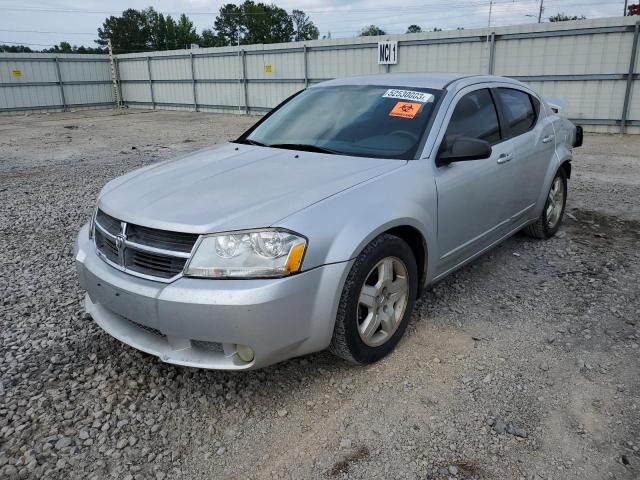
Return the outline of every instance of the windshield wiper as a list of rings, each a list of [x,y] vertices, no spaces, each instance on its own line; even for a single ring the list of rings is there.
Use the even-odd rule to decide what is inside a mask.
[[[232,143],[249,144],[247,145],[261,146],[265,147],[270,146],[263,143],[254,140],[246,139],[240,139],[232,142]]]
[[[337,154],[341,154],[342,152],[337,151],[311,144],[282,143],[283,144],[273,144],[267,145],[268,147],[295,150],[313,152],[322,153]]]

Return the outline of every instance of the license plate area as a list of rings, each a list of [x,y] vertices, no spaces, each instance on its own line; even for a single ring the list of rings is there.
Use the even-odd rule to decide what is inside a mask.
[[[157,327],[157,320],[155,312],[155,304],[154,299],[139,295],[135,295],[107,283],[101,280],[94,279],[91,288],[91,295],[93,303],[98,303],[114,313],[127,319],[153,328]]]

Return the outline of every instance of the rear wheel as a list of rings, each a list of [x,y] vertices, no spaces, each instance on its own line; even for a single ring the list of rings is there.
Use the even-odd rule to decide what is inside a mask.
[[[559,230],[563,217],[566,203],[567,193],[567,180],[564,168],[560,168],[556,174],[548,193],[546,202],[543,210],[540,216],[535,222],[524,229],[525,233],[534,238],[545,239],[552,237]]]
[[[373,363],[388,354],[400,340],[409,321],[415,300],[418,282],[416,261],[409,246],[400,238],[384,233],[372,241],[356,259],[346,280],[340,302],[330,349],[334,354],[352,363],[361,364]]]

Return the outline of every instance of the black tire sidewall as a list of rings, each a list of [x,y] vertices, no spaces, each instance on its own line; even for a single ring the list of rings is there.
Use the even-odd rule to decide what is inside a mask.
[[[349,275],[354,275],[349,283],[350,287],[348,292],[342,292],[347,295],[346,302],[346,307],[344,311],[345,318],[341,319],[344,323],[345,340],[352,357],[358,363],[366,364],[375,362],[385,356],[394,349],[405,331],[410,319],[415,301],[417,292],[418,273],[415,258],[410,248],[404,241],[397,237],[387,235],[388,239],[378,243],[374,240],[374,248],[370,250],[366,249],[356,261],[357,270],[352,269]],[[409,296],[403,317],[398,327],[390,339],[383,344],[375,347],[368,346],[362,340],[358,331],[357,318],[357,311],[360,292],[363,285],[374,266],[384,257],[397,257],[404,263],[408,274]]]

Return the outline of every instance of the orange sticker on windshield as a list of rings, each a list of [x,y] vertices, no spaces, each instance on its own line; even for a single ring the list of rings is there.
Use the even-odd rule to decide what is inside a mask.
[[[422,104],[418,103],[410,102],[406,102],[398,101],[389,114],[389,116],[399,117],[411,119],[416,116]]]

